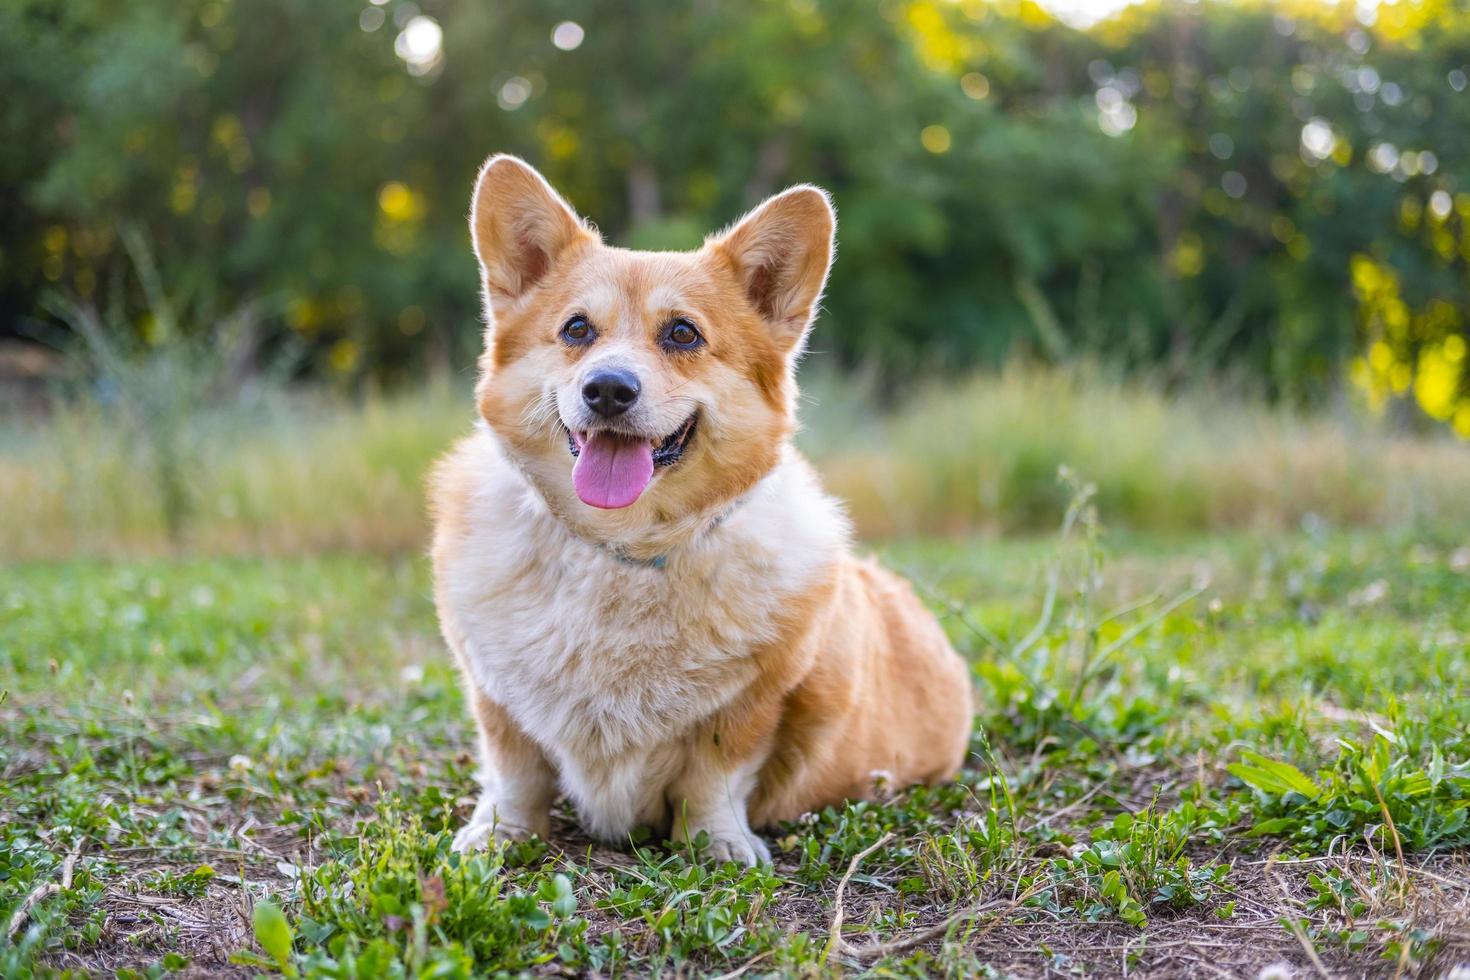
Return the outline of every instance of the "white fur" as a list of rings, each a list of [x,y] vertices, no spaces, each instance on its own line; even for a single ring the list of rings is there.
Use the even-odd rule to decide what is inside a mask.
[[[671,839],[680,842],[693,840],[702,829],[710,836],[710,856],[717,861],[733,860],[748,865],[770,860],[770,850],[749,825],[747,801],[754,789],[763,759],[755,757],[728,773],[711,766],[695,767],[685,772],[671,787],[670,798],[683,801],[672,815]]]
[[[750,653],[776,636],[772,623],[787,602],[819,582],[848,548],[848,527],[835,502],[821,491],[810,468],[789,449],[776,468],[744,497],[728,518],[668,553],[664,569],[620,562],[609,550],[573,536],[500,449],[495,436],[481,429],[469,445],[477,490],[461,525],[468,533],[439,570],[441,619],[470,676],[486,696],[503,707],[542,750],[589,832],[616,840],[640,824],[660,825],[668,819],[670,792],[686,770],[694,727],[732,700],[758,673]],[[677,787],[698,802],[689,822],[690,836],[703,828],[715,839],[714,854],[752,862],[769,854],[750,829],[744,811],[762,760],[756,759],[732,774],[721,787]],[[481,807],[461,836],[472,846],[487,839],[486,823],[524,824],[525,816],[505,811],[518,803],[497,790],[496,773],[488,772]]]

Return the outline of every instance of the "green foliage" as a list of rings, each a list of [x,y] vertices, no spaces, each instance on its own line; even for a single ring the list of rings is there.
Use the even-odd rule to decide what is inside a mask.
[[[640,864],[618,873],[614,887],[598,903],[598,907],[629,923],[641,923],[648,934],[655,938],[660,957],[676,964],[729,949],[740,950],[779,943],[780,929],[754,921],[759,910],[770,905],[783,881],[768,869],[740,869],[729,863],[712,869],[678,854],[660,858],[650,851],[639,850]]]
[[[1232,764],[1227,769],[1243,782],[1257,789],[1283,796],[1289,793],[1295,793],[1308,800],[1314,800],[1321,796],[1321,789],[1298,769],[1288,763],[1267,759],[1257,753],[1245,752],[1243,756],[1247,762]]]
[[[927,0],[760,2],[679,7],[641,0],[611,10],[582,2],[326,4],[297,0],[143,0],[125,5],[24,0],[0,13],[0,64],[10,97],[1,111],[0,321],[8,332],[58,287],[99,308],[112,304],[146,337],[145,297],[124,279],[119,227],[139,225],[182,291],[225,309],[261,299],[264,346],[301,342],[319,373],[348,379],[467,361],[476,343],[477,291],[462,218],[476,166],[493,149],[528,156],[615,240],[647,247],[688,247],[766,194],[796,180],[822,181],[837,196],[843,242],[816,348],[900,377],[914,370],[997,363],[1017,348],[1051,360],[1097,351],[1121,366],[1155,366],[1172,383],[1221,371],[1291,399],[1322,395],[1351,372],[1374,405],[1399,400],[1470,434],[1470,404],[1465,403],[1467,123],[1463,68],[1470,20],[1450,5],[1427,0],[1358,24],[1349,8],[1220,3],[1142,5],[1087,33],[1051,21],[1032,5],[941,4]],[[574,51],[551,44],[553,27],[569,19],[584,29]]]
[[[1300,843],[1324,845],[1336,840],[1353,841],[1365,838],[1386,851],[1398,849],[1433,851],[1470,846],[1470,761],[1447,763],[1442,747],[1429,741],[1427,759],[1421,751],[1407,751],[1402,736],[1382,731],[1366,746],[1339,740],[1337,758],[1312,780],[1291,764],[1268,759],[1251,752],[1243,753],[1249,764],[1231,764],[1228,771],[1258,793],[1252,834],[1280,834]]]
[[[503,855],[494,853],[466,857],[449,852],[450,835],[425,833],[420,817],[403,815],[394,805],[383,805],[354,839],[344,838],[336,857],[301,876],[301,931],[319,953],[304,959],[304,970],[313,975],[370,976],[390,962],[394,974],[467,976],[475,963],[482,970],[519,970],[541,965],[581,947],[585,922],[576,916],[577,903],[568,878],[561,873],[543,875],[529,892],[510,885]],[[572,953],[569,967],[581,962],[580,953]]]
[[[295,971],[290,965],[294,939],[292,931],[281,911],[277,906],[269,902],[262,901],[256,904],[252,917],[253,930],[256,940],[278,967],[289,975],[294,975]]]

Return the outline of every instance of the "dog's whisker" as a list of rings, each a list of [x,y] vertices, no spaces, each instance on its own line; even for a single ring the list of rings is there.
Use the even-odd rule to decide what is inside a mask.
[[[529,432],[543,427],[558,414],[555,393],[547,391],[538,396],[524,407],[517,422],[518,427],[523,431]]]

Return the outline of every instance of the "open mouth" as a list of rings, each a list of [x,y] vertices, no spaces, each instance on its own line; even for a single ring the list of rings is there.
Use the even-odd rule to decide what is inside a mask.
[[[688,445],[696,426],[697,413],[688,418],[678,429],[662,440],[650,440],[652,462],[657,467],[671,466],[679,461]],[[583,446],[591,435],[606,435],[631,441],[637,440],[638,437],[610,431],[596,433],[590,432],[574,432],[562,424],[567,434],[569,451],[573,457],[579,457]]]
[[[697,413],[688,418],[672,433],[661,439],[652,439],[610,430],[580,431],[567,429],[569,450],[576,461],[573,470],[573,485],[580,499],[588,505],[605,509],[614,509],[629,506],[639,498],[652,478],[655,468],[672,466],[680,460],[691,441],[697,422]]]

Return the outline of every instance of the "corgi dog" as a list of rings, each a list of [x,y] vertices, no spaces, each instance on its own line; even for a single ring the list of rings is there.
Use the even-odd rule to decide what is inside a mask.
[[[755,829],[875,792],[875,780],[897,786],[950,779],[965,758],[972,724],[970,674],[935,620],[901,579],[853,552],[845,515],[795,448],[796,368],[834,256],[835,215],[827,193],[805,184],[776,195],[695,252],[657,254],[610,247],[535,170],[517,158],[497,154],[483,165],[473,194],[470,224],[488,321],[477,389],[478,428],[440,461],[431,479],[435,597],[442,631],[460,666],[484,757],[479,802],[453,843],[461,852],[550,831],[550,808],[563,792],[592,836],[616,842],[643,825],[686,843],[704,833],[709,857],[753,865],[771,856]]]

